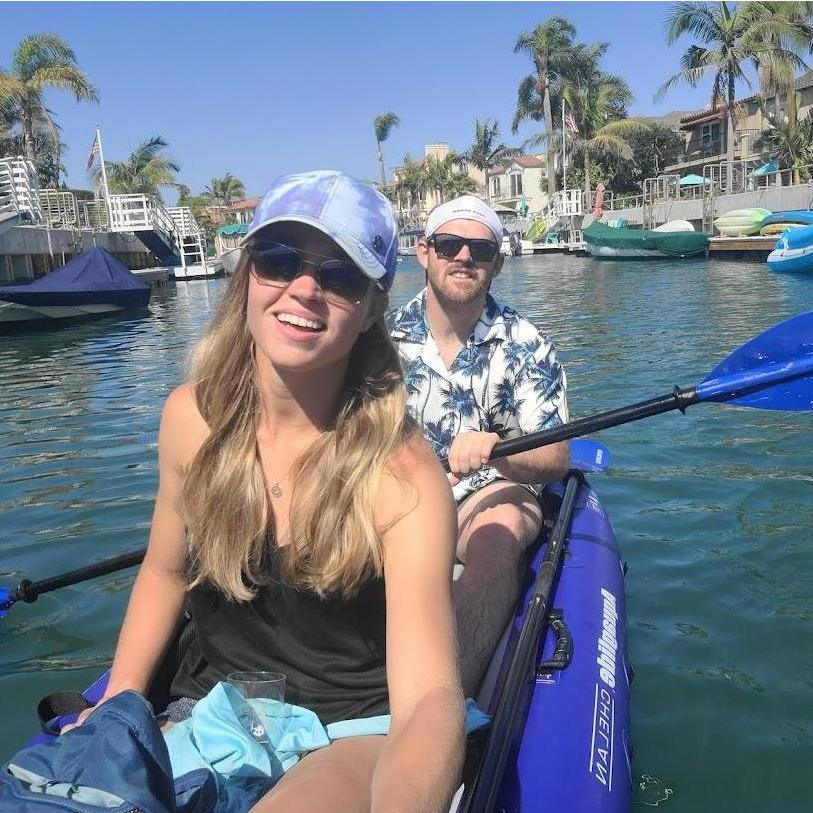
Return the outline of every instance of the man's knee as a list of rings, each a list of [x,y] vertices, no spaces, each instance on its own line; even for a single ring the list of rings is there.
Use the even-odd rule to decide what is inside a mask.
[[[491,546],[507,550],[511,553],[524,554],[538,536],[542,521],[541,509],[535,499],[526,492],[517,501],[503,500],[492,502],[485,500],[478,510],[470,516],[462,527],[458,543],[458,558],[465,562],[472,547]]]

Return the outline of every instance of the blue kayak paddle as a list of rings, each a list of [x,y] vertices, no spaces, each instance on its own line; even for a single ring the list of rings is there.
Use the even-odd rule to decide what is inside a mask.
[[[554,428],[499,442],[494,447],[490,459],[497,459],[561,441],[567,440],[677,409],[683,412],[690,406],[702,402],[724,403],[762,409],[799,411],[813,408],[813,312],[793,317],[760,334],[732,353],[695,387],[684,390],[676,386],[670,394],[591,416]],[[17,600],[32,602],[43,592],[137,564],[143,559],[144,550],[123,555],[40,583],[24,580],[16,589],[0,588],[0,618]]]

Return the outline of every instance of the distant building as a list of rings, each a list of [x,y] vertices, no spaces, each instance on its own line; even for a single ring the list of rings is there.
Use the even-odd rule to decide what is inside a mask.
[[[512,158],[510,164],[489,170],[488,178],[491,201],[516,210],[520,209],[520,204],[524,200],[528,211],[533,213],[541,211],[548,202],[546,163],[545,156],[521,155]]]
[[[685,134],[685,154],[683,158],[663,168],[666,174],[703,174],[703,165],[724,162],[727,158],[727,141],[726,104],[715,109],[707,108],[684,115],[680,120],[680,131]],[[755,95],[735,102],[734,109],[734,160],[763,161],[769,157],[766,152],[756,147],[756,143],[761,133],[767,126],[767,119],[762,110],[775,114],[778,121],[787,121],[787,98],[771,96],[760,103],[760,97]],[[813,71],[808,71],[796,79],[799,119],[804,118],[813,108]]]
[[[238,201],[232,204],[228,210],[234,218],[233,222],[240,223],[250,223],[253,219],[256,209],[260,199],[257,197],[253,197]]]

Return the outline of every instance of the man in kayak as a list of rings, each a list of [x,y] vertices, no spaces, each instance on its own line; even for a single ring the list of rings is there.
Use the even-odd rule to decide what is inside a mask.
[[[569,465],[569,446],[564,442],[487,463],[498,440],[554,427],[567,421],[566,378],[551,341],[511,308],[497,301],[488,293],[492,281],[502,268],[501,246],[503,227],[495,212],[483,200],[468,194],[438,206],[430,213],[424,235],[417,247],[417,258],[427,273],[427,286],[419,295],[387,319],[403,365],[410,409],[439,456],[448,458],[458,511],[457,559],[466,566],[453,588],[464,693],[475,695],[484,672],[518,599],[527,548],[538,536],[543,518],[538,498],[542,485],[562,478]]]

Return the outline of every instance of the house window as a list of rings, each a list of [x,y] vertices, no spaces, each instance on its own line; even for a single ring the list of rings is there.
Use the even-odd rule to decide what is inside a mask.
[[[492,178],[492,195],[499,195],[501,190],[500,177],[499,176]]]
[[[704,124],[701,129],[701,136],[702,148],[705,150],[712,150],[715,148],[719,148],[720,140],[720,125],[718,121],[717,123]]]
[[[515,173],[510,175],[510,191],[511,197],[518,197],[523,194],[522,187],[522,177],[520,173]]]

